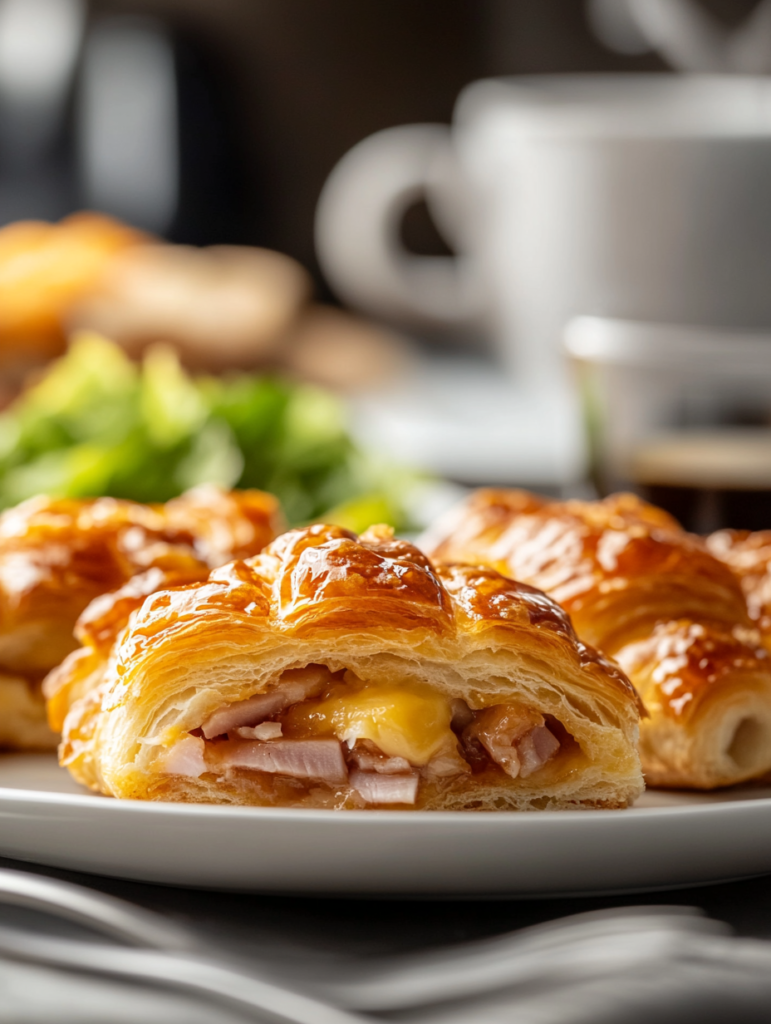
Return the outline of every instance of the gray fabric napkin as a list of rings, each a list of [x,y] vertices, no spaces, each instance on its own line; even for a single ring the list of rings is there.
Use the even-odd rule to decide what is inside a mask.
[[[497,937],[438,950],[391,957],[341,957],[307,960],[298,952],[295,962],[255,957],[239,962],[221,947],[204,946],[193,935],[188,949],[171,939],[168,948],[157,948],[142,947],[135,934],[129,945],[89,933],[83,925],[0,906],[0,1024],[106,1024],[198,1022],[293,1024],[363,1024],[382,1020],[415,1024],[622,1024],[683,1022],[749,1024],[771,1021],[771,943],[735,938],[726,927],[686,908],[646,907],[579,915]],[[147,910],[138,925],[150,926]]]

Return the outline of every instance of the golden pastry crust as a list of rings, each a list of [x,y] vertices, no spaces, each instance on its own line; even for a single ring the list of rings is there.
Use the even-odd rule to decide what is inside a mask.
[[[142,605],[146,597],[160,590],[193,583],[206,578],[209,570],[205,563],[181,558],[178,565],[165,568],[157,566],[131,577],[124,585],[115,590],[95,598],[86,608],[78,619],[73,630],[74,641],[84,645],[72,651],[60,665],[51,670],[45,680],[43,689],[49,726],[57,735],[62,732],[65,718],[72,703],[91,686],[90,679],[94,669],[101,673],[114,643],[128,622],[131,614]],[[85,686],[83,680],[90,680]]]
[[[488,709],[505,709],[538,728],[551,746],[528,775],[513,777],[488,758],[477,742],[480,763],[474,771],[463,758],[447,717],[440,775],[437,760],[392,758],[396,781],[412,779],[418,788],[415,806],[426,809],[530,809],[542,807],[625,806],[640,794],[642,783],[636,748],[639,702],[633,687],[619,669],[576,638],[566,614],[542,593],[484,568],[454,567],[435,569],[421,552],[379,527],[360,538],[342,528],[319,525],[283,534],[260,555],[213,571],[207,581],[153,594],[134,615],[108,660],[90,639],[59,669],[59,686],[75,695],[64,728],[61,758],[77,779],[114,797],[349,808],[365,806],[349,757],[363,754],[359,741],[340,747],[348,763],[336,780],[287,778],[279,771],[251,770],[222,759],[225,751],[252,749],[234,738],[235,724],[228,727],[226,741],[209,722],[253,704],[258,695],[274,696],[283,681],[309,671],[328,673],[327,688],[297,701],[266,724],[287,739],[307,739],[309,728],[337,751],[334,714],[348,713],[353,700],[360,722],[362,701],[374,700],[433,708],[434,718],[416,720],[415,741],[419,746],[441,717],[441,709],[459,701],[486,743],[488,722],[473,719]],[[182,773],[170,767],[183,743],[206,763],[197,773]],[[281,749],[268,741],[255,744],[261,758]],[[365,744],[364,755],[382,761],[383,750]]]
[[[39,680],[78,645],[72,632],[79,615],[96,599],[117,590],[116,598],[106,598],[107,604],[123,601],[116,614],[130,611],[133,588],[121,589],[138,574],[141,578],[132,587],[140,593],[137,604],[154,588],[205,578],[211,568],[234,558],[257,553],[279,532],[282,525],[276,499],[260,492],[225,493],[209,487],[196,489],[162,506],[151,507],[111,498],[83,500],[34,498],[0,515],[0,671],[28,680],[41,729],[45,721],[45,708],[39,692]],[[4,715],[1,742],[7,746],[26,747],[28,710],[16,716],[8,706]],[[97,604],[91,613],[93,619],[107,614],[107,606]],[[52,715],[52,724],[58,728],[57,715]]]
[[[760,776],[771,768],[771,668],[749,616],[741,587],[733,573],[709,551],[703,540],[688,534],[666,513],[630,495],[615,495],[600,502],[552,502],[519,492],[478,491],[434,527],[423,540],[423,548],[437,561],[483,563],[547,591],[570,615],[579,636],[619,661],[639,690],[651,715],[641,725],[641,753],[647,781],[659,785],[710,788]]]
[[[740,581],[747,603],[749,614],[760,630],[767,646],[771,646],[771,530],[754,531],[722,529],[706,538],[707,547],[714,556],[729,566]]]

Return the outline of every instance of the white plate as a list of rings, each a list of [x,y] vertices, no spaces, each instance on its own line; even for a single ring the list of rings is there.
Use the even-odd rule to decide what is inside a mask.
[[[255,891],[443,895],[547,895],[628,891],[692,885],[771,872],[771,789],[749,789],[714,795],[649,792],[631,810],[525,813],[330,812],[116,801],[85,792],[47,755],[4,755],[0,757],[0,856],[56,867],[142,881],[187,886]]]

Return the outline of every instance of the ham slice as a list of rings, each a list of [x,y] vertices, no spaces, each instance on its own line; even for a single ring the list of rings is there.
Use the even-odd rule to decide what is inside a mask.
[[[346,783],[348,776],[340,742],[334,739],[308,740],[294,740],[278,739],[269,741],[229,740],[214,747],[218,766],[234,768],[246,768],[273,774],[285,775],[300,779],[314,779],[333,784]]]
[[[187,735],[171,747],[166,754],[163,765],[163,773],[197,778],[208,770],[204,758],[204,740],[198,736]]]
[[[358,740],[353,748],[345,754],[348,765],[363,772],[387,775],[412,775],[414,766],[404,757],[387,757],[373,742],[366,740]],[[470,771],[469,765],[462,759],[456,750],[441,753],[430,760],[422,769],[420,774],[425,778],[434,780],[455,777]]]
[[[246,700],[227,705],[215,712],[201,727],[205,738],[210,739],[233,732],[242,727],[253,727],[276,715],[291,705],[318,695],[334,678],[327,667],[319,665],[312,665],[305,668],[285,671],[276,686],[268,692],[256,695]]]
[[[560,748],[560,742],[546,726],[537,726],[518,741],[517,747],[520,764],[520,774],[524,779],[539,769],[556,755]]]
[[[464,731],[463,740],[467,743],[478,742],[495,762],[512,778],[527,777],[535,772],[555,756],[560,747],[560,743],[545,724],[543,716],[520,705],[511,704],[494,706],[477,713],[475,722]]]
[[[369,804],[391,804],[395,803],[413,805],[416,801],[419,778],[417,773],[413,772],[409,774],[393,775],[357,770],[353,770],[350,775],[350,786]]]
[[[272,740],[282,737],[282,723],[266,721],[253,727],[242,727],[235,730],[237,735],[241,738],[245,739],[260,740]]]
[[[373,772],[381,774],[402,774],[411,772],[413,766],[403,757],[389,757],[383,754],[373,742],[365,740],[358,740],[353,748],[347,755],[347,760],[361,770],[367,772]]]

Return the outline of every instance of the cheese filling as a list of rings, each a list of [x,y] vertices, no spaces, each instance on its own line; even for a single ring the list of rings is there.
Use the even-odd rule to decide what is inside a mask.
[[[371,684],[351,693],[343,693],[317,703],[296,705],[286,714],[285,732],[305,735],[332,734],[351,750],[359,739],[370,741],[387,757],[402,758],[417,767],[426,765],[436,755],[444,750],[453,751],[457,746],[457,740],[451,729],[452,712],[449,700],[427,685],[415,684],[400,686]]]

